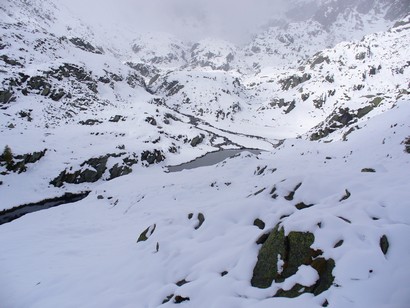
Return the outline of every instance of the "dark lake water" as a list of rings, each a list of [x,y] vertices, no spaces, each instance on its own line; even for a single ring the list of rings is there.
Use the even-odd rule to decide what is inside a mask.
[[[242,152],[249,152],[253,154],[260,154],[262,150],[248,149],[225,149],[220,151],[210,152],[189,162],[174,166],[167,166],[169,172],[176,172],[188,169],[192,169],[205,166],[209,166],[214,165],[230,157],[232,157]]]
[[[36,203],[32,203],[19,206],[0,212],[0,225],[6,223],[10,222],[14,220],[23,216],[23,215],[42,210],[61,205],[76,202],[81,200],[88,196],[89,192],[83,192],[75,194],[71,193],[67,193],[60,197],[49,199],[44,200]]]

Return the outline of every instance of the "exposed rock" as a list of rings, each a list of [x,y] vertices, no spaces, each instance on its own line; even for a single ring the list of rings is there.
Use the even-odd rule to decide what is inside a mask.
[[[372,168],[364,168],[360,171],[363,172],[372,173],[376,172],[376,170]]]
[[[259,229],[263,230],[265,227],[265,223],[260,219],[258,218],[254,220],[253,225],[258,227]]]
[[[130,87],[134,88],[138,86],[145,88],[147,87],[145,82],[143,78],[140,76],[134,73],[130,74],[129,74],[126,79],[127,83]]]
[[[162,302],[162,304],[168,303],[174,296],[174,294],[171,294],[167,296]]]
[[[357,110],[357,117],[360,118],[361,118],[373,110],[375,108],[372,106],[367,106],[362,108],[361,108]]]
[[[315,205],[313,204],[306,204],[303,202],[301,202],[295,205],[295,207],[299,210],[305,209],[310,207]]]
[[[96,48],[88,42],[80,38],[72,38],[68,40],[77,47],[85,51],[86,51],[97,54],[103,54],[103,49],[101,48]]]
[[[172,96],[176,94],[182,89],[184,88],[184,85],[181,85],[178,81],[174,80],[169,83],[168,82],[164,82],[164,84],[160,87],[164,87],[166,92],[167,92],[166,96]]]
[[[256,244],[261,245],[259,244],[264,244],[268,238],[270,234],[269,233],[265,233],[263,234],[256,240]]]
[[[132,169],[129,166],[125,165],[121,165],[117,163],[110,169],[109,168],[109,173],[110,175],[109,180],[122,176],[132,173]]]
[[[18,155],[14,158],[19,159],[21,159],[25,164],[34,163],[40,160],[45,154],[47,150],[47,149],[42,150],[44,151],[30,153],[22,155]]]
[[[146,122],[154,126],[158,125],[157,124],[157,122],[154,117],[148,117],[145,119],[145,123]]]
[[[322,257],[318,258],[323,252],[319,250],[314,250],[310,248],[314,241],[314,235],[309,232],[290,232],[288,236],[284,236],[284,228],[279,229],[278,224],[271,233],[261,248],[258,255],[258,259],[253,272],[253,276],[251,282],[252,286],[262,288],[269,288],[273,282],[282,282],[296,273],[301,265],[305,265],[310,266],[318,272],[319,278],[313,286],[303,286],[296,283],[288,292],[281,289],[274,295],[277,297],[296,297],[304,293],[311,293],[317,295],[330,288],[334,279],[332,273],[335,263],[331,258],[327,260]],[[279,268],[280,261],[282,261],[283,266]]]
[[[281,280],[284,278],[288,278],[296,273],[301,264],[308,265],[312,260],[313,255],[313,251],[310,247],[314,241],[314,235],[309,232],[299,232],[291,231],[285,239],[285,244],[287,249],[286,254],[282,255],[285,260],[285,264],[283,270],[281,274],[281,279],[276,280]]]
[[[36,152],[20,155],[13,156],[11,152],[11,149],[10,151],[7,158],[7,150],[6,152],[7,147],[6,147],[3,153],[0,157],[0,163],[5,163],[6,165],[7,170],[10,171],[20,173],[25,172],[27,169],[27,164],[31,164],[36,162],[40,160],[45,154],[47,150],[46,149],[42,151],[38,152]]]
[[[50,93],[51,89],[49,87],[45,87],[42,91],[41,94],[43,96],[48,96]]]
[[[325,78],[326,81],[330,83],[334,83],[334,76],[332,75],[327,75]]]
[[[314,128],[318,130],[309,137],[312,141],[321,139],[327,136],[338,129],[351,125],[357,121],[357,115],[353,113],[347,108],[340,108],[334,111],[326,120]]]
[[[384,254],[386,255],[388,251],[389,247],[389,243],[388,239],[386,235],[383,235],[380,239],[380,247],[383,253]]]
[[[402,143],[404,144],[405,148],[405,150],[404,151],[410,154],[410,137],[407,137]]]
[[[333,259],[329,259],[327,260],[323,258],[318,258],[314,260],[313,260],[311,264],[312,267],[317,271],[319,275],[319,279],[313,289],[313,293],[314,295],[318,295],[323,292],[329,289],[332,285],[334,280],[334,275],[333,277],[332,272],[335,266],[335,263]]]
[[[181,280],[175,283],[178,287],[180,287],[184,285],[189,283],[190,282],[184,279],[182,280]]]
[[[90,183],[95,182],[101,179],[107,168],[106,166],[108,161],[109,157],[118,157],[122,154],[109,154],[95,158],[91,158],[84,162],[80,165],[82,168],[72,173],[66,170],[62,171],[57,177],[49,183],[57,187],[61,187],[65,183],[77,184],[86,182]],[[114,170],[114,166],[111,170],[113,172],[108,180],[121,175],[127,174],[131,171],[125,167],[121,168],[118,166]]]
[[[304,293],[307,293],[306,290],[309,290],[309,293],[311,293],[311,287],[307,287],[297,283],[289,290],[287,290],[279,289],[274,296],[274,297],[278,297],[295,298],[299,296]]]
[[[166,159],[162,151],[160,150],[156,150],[156,149],[152,151],[150,151],[146,150],[141,153],[141,161],[145,161],[149,164],[159,163],[160,162]]]
[[[311,75],[306,73],[305,72],[302,76],[294,75],[285,79],[279,81],[280,84],[282,84],[282,90],[284,90],[286,91],[299,85],[311,79]]]
[[[39,91],[43,91],[46,88],[50,89],[51,87],[51,85],[45,77],[41,76],[32,76],[27,82],[28,87],[33,90],[39,90],[38,94],[39,93],[42,93]]]
[[[15,99],[14,92],[11,90],[0,90],[0,104],[7,104],[12,102],[15,101],[16,97]]]
[[[375,107],[379,106],[380,104],[384,99],[383,97],[376,97],[372,100],[371,104]]]
[[[79,124],[83,125],[87,125],[90,126],[103,123],[102,121],[95,119],[88,119],[84,121],[80,121]]]
[[[98,81],[105,84],[108,84],[112,81],[106,76],[102,76],[98,78]]]
[[[137,63],[127,62],[126,64],[130,67],[135,70],[143,76],[146,77],[152,77],[152,78],[156,77],[156,79],[161,75],[157,74],[159,73],[159,70],[154,67],[149,65],[145,63]],[[156,81],[154,80],[151,82],[150,80],[149,85]]]
[[[274,186],[271,191],[270,194],[273,199],[275,199],[279,196],[278,195],[276,192],[277,189],[276,186]]]
[[[296,102],[294,100],[290,103],[289,107],[283,112],[286,114],[290,113],[296,106]]]
[[[198,219],[198,224],[195,226],[195,230],[199,229],[201,227],[205,220],[205,218],[203,214],[204,213],[198,213],[197,217]]]
[[[109,154],[96,158],[92,158],[81,164],[81,167],[87,166],[91,167],[84,170],[84,168],[80,169],[73,173],[69,173],[65,170],[55,179],[50,183],[58,187],[62,186],[63,182],[76,184],[86,182],[94,182],[100,180],[104,174],[107,168],[106,169],[107,162],[110,157],[121,157],[124,153],[119,154]],[[120,176],[126,175],[132,172],[132,166],[138,162],[135,154],[130,155],[122,158],[122,163],[116,163],[113,167],[109,169],[109,175],[107,180],[110,180]]]
[[[353,115],[349,113],[349,109],[347,108],[340,108],[339,110],[339,114],[335,114],[332,118],[331,121],[336,121],[342,124],[343,125],[347,125],[354,117]]]
[[[55,101],[58,101],[66,94],[63,89],[59,89],[58,91],[54,90],[52,92],[50,96],[51,99]]]
[[[205,135],[203,134],[201,134],[195,137],[191,140],[190,144],[192,147],[196,147],[198,144],[202,143],[203,139],[204,141]]]
[[[366,57],[367,53],[365,52],[359,52],[361,53],[357,53],[355,56],[355,59],[358,60],[364,60]]]
[[[253,275],[251,281],[251,285],[255,287],[262,288],[266,288],[270,287],[272,283],[279,275],[279,270],[277,265],[279,257],[283,258],[285,256],[286,252],[284,228],[279,229],[279,225],[278,224],[270,234],[267,239],[262,246],[259,252],[258,256],[258,260],[253,271]]]
[[[16,60],[10,58],[6,55],[1,55],[0,58],[2,60],[7,64],[13,66],[18,66],[23,67],[25,66]]]
[[[179,304],[185,301],[189,301],[190,299],[189,297],[185,297],[178,295],[176,297],[175,295],[174,302],[174,303]]]
[[[268,166],[261,167],[259,165],[254,173],[256,175],[262,175],[266,169],[267,167]]]
[[[351,195],[351,194],[346,188],[345,190],[345,195],[338,201],[340,202],[348,199]]]
[[[323,106],[326,101],[326,95],[320,95],[322,96],[317,97],[319,98],[313,99],[313,104],[315,107],[315,108],[319,109],[323,107]]]
[[[302,93],[301,96],[302,101],[307,101],[305,100],[309,99],[310,95],[309,93]]]
[[[116,115],[112,117],[108,120],[111,122],[117,123],[118,122],[121,120],[124,120],[124,117],[121,115]]]
[[[293,200],[295,192],[299,189],[302,184],[303,183],[298,183],[300,184],[297,184],[293,191],[292,191],[286,196],[284,198],[289,201]]]
[[[326,62],[328,65],[330,62],[330,61],[329,57],[325,56],[324,57],[322,53],[318,53],[320,54],[315,55],[312,60],[310,66],[311,69],[314,69],[316,65],[323,64],[321,63]]]
[[[142,241],[146,241],[154,232],[156,228],[156,224],[153,224],[144,230],[140,235],[137,241],[137,243]]]

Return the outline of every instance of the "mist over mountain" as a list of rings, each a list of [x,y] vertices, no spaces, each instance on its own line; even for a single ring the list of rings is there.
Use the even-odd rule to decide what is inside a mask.
[[[151,32],[164,32],[171,33],[184,40],[197,40],[208,37],[217,37],[237,43],[242,43],[246,42],[263,27],[273,22],[279,22],[283,24],[313,18],[328,28],[336,21],[338,16],[354,12],[365,14],[371,11],[383,12],[386,19],[393,20],[404,16],[409,10],[409,0],[349,0],[345,1],[337,0],[276,0],[272,1],[264,0],[258,0],[253,2],[228,0],[220,1],[207,1],[203,0],[193,1],[185,0],[155,1],[126,0],[118,2],[112,1],[97,1],[93,0],[83,1],[78,0],[68,1],[59,0],[61,5],[66,6],[77,15],[81,16],[90,23],[107,27],[116,26],[134,31],[138,33]]]

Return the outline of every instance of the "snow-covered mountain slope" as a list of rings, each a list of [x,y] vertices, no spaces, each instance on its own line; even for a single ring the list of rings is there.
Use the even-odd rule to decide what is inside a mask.
[[[277,305],[284,307],[320,307],[326,303],[330,307],[406,307],[409,300],[407,286],[410,269],[407,263],[410,249],[407,239],[410,233],[408,201],[409,195],[407,181],[410,155],[404,151],[403,139],[409,132],[410,101],[403,101],[394,108],[374,118],[352,134],[348,142],[317,143],[301,140],[288,140],[274,152],[255,156],[245,154],[217,165],[174,173],[164,173],[161,168],[146,169],[100,185],[83,201],[27,215],[11,223],[1,226],[0,241],[2,248],[2,279],[7,287],[2,289],[2,300],[5,307],[50,307],[56,305],[90,307],[135,307],[166,307],[182,301],[186,307],[269,307]],[[313,264],[301,265],[296,273],[263,289],[250,286],[260,247],[255,241],[278,225],[290,236],[290,232],[310,232],[314,237],[312,248],[320,253],[322,260],[334,260],[335,267],[330,269],[330,289],[315,296],[306,292],[293,300],[282,296],[283,291],[313,286],[327,274]],[[285,255],[275,255],[279,269],[288,262]]]
[[[272,22],[242,47],[216,37],[188,42],[168,33],[139,33],[137,29],[93,23],[69,3],[58,0],[0,2],[0,211],[0,258],[0,307],[165,307],[180,304],[187,307],[407,307],[410,267],[406,264],[410,251],[408,168],[410,164],[410,61],[407,50],[410,42],[410,15],[405,16],[407,0],[313,1],[292,0],[288,14]],[[219,151],[213,157],[230,153],[227,149],[245,150],[235,156],[215,164],[205,153]],[[176,173],[169,167],[193,160],[201,166]]]

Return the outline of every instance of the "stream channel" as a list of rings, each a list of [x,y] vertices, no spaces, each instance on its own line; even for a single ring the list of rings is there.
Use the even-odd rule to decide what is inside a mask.
[[[72,203],[79,201],[87,197],[90,192],[88,190],[87,192],[75,193],[65,193],[63,196],[50,199],[46,199],[40,202],[27,204],[11,208],[11,209],[4,210],[0,212],[0,225],[6,223],[10,222],[16,219],[21,217],[26,214],[65,204]]]

